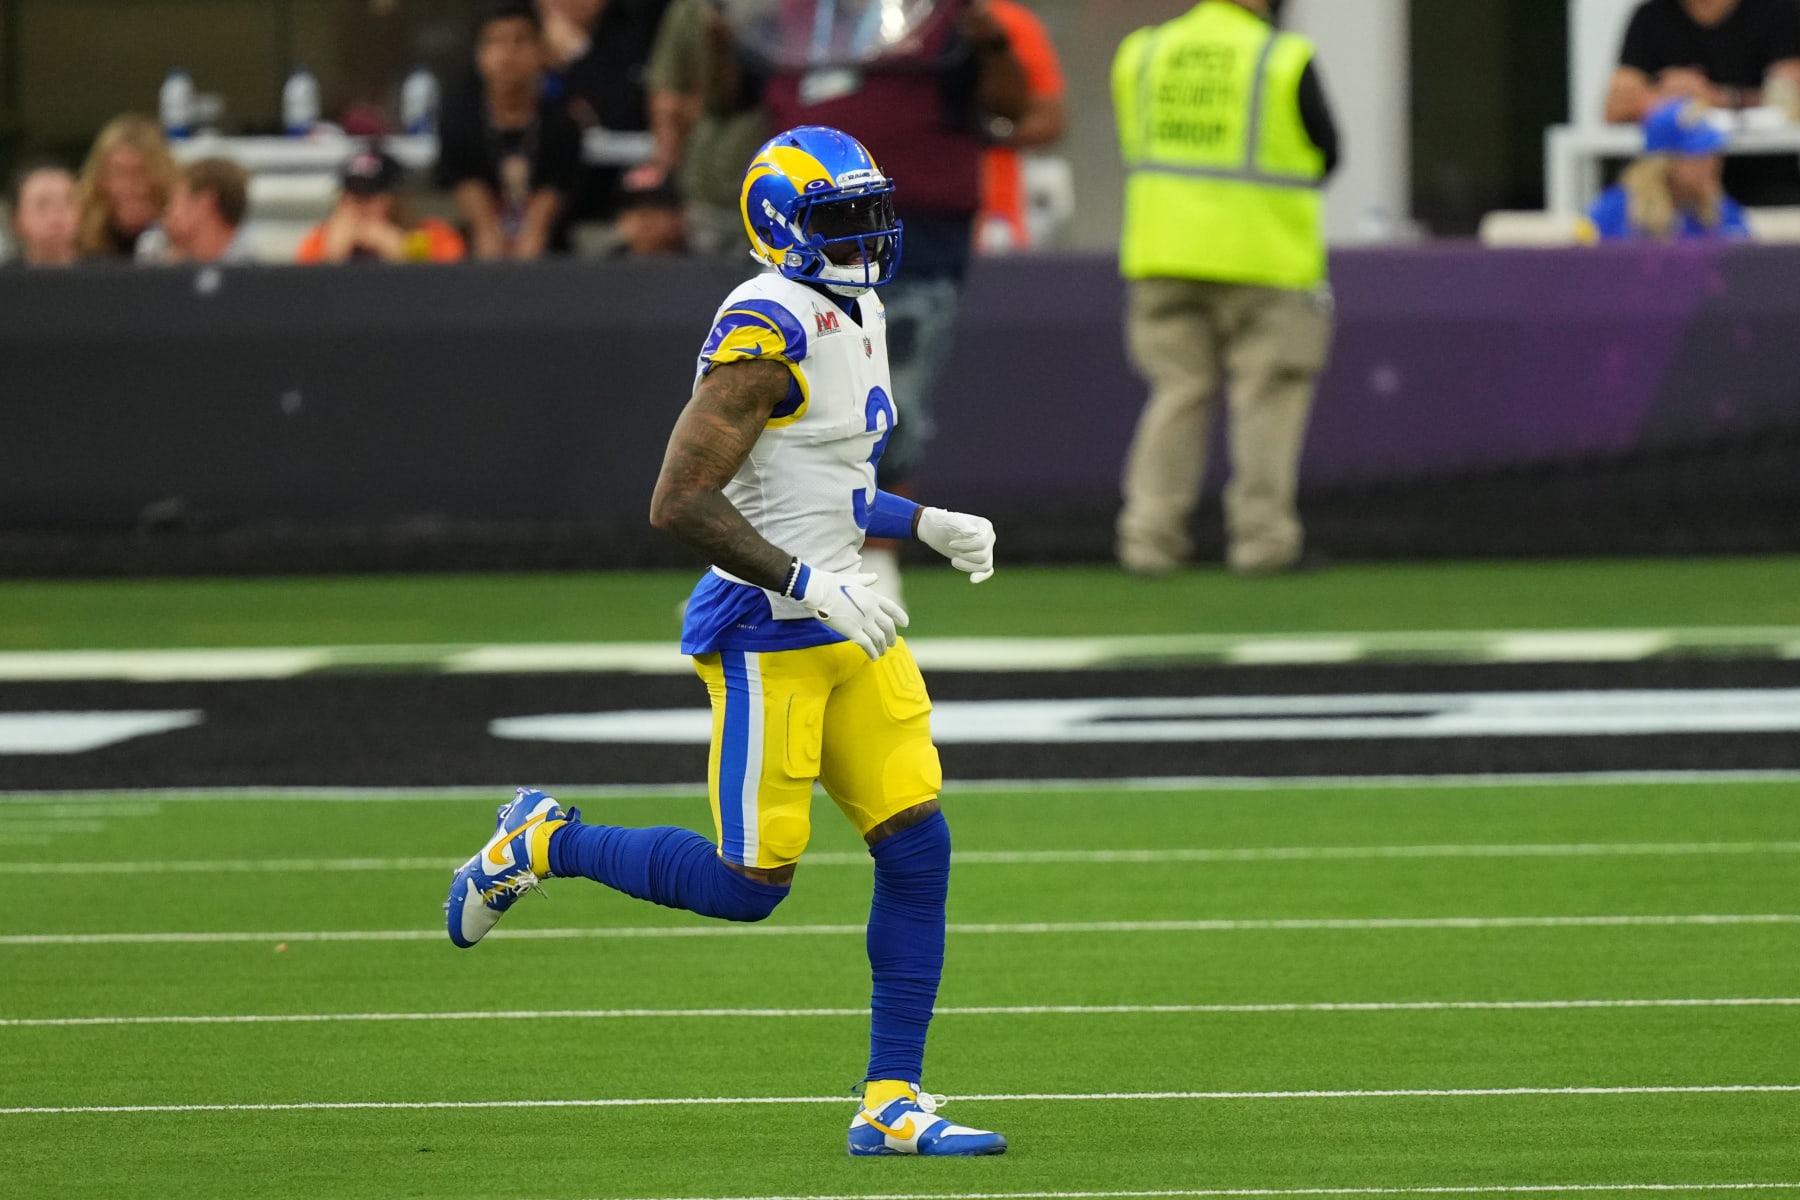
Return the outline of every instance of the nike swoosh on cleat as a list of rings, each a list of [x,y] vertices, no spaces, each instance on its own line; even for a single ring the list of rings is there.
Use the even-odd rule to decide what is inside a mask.
[[[870,1126],[887,1135],[903,1141],[912,1139],[915,1135],[915,1130],[912,1118],[908,1116],[897,1127],[890,1127],[882,1124],[873,1118],[865,1114],[864,1118]]]
[[[510,864],[500,853],[512,840],[525,833],[548,817],[548,812],[533,817],[518,829],[506,835],[504,839],[498,840],[489,847],[486,858],[492,866],[504,868]]]

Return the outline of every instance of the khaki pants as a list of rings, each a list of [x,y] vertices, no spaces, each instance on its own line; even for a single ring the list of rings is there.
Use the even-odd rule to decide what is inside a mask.
[[[1117,554],[1127,569],[1160,573],[1182,565],[1193,553],[1188,523],[1198,502],[1216,397],[1229,376],[1230,478],[1224,494],[1229,566],[1250,573],[1282,570],[1300,558],[1304,537],[1295,504],[1299,458],[1316,382],[1325,362],[1334,328],[1328,294],[1183,279],[1150,279],[1131,282],[1127,331],[1131,361],[1152,389],[1128,454],[1123,481],[1124,505],[1117,522]]]

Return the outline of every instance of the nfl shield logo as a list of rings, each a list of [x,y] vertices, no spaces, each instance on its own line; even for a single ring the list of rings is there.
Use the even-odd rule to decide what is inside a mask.
[[[872,357],[872,341],[864,335],[863,342],[866,357]]]

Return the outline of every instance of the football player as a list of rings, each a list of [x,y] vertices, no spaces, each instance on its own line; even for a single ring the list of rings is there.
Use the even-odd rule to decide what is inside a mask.
[[[874,860],[874,894],[866,940],[873,976],[870,1059],[847,1143],[850,1155],[989,1155],[1006,1151],[1004,1136],[954,1124],[935,1112],[940,1099],[921,1090],[924,1045],[942,971],[951,842],[938,799],[943,775],[929,729],[930,699],[900,630],[909,620],[900,604],[873,591],[859,559],[864,536],[917,537],[978,583],[993,575],[994,528],[986,519],[919,505],[877,489],[876,464],[901,415],[891,391],[883,309],[874,289],[894,278],[903,234],[892,203],[894,186],[858,141],[834,129],[807,125],[765,144],[745,174],[740,204],[754,251],[768,269],[734,290],[719,309],[700,355],[693,393],[676,422],[652,501],[651,523],[708,556],[713,565],[690,597],[682,640],[711,696],[713,727],[708,776],[717,841],[677,828],[636,829],[587,823],[541,792],[520,789],[487,844],[456,873],[447,907],[449,937],[470,947],[542,877],[582,876],[651,902],[728,920],[761,921],[787,896],[808,839],[815,779],[862,835]]]

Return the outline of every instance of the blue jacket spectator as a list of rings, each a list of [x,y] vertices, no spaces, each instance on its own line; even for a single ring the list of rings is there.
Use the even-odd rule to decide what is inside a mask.
[[[1722,151],[1730,141],[1725,131],[1712,122],[1708,108],[1694,101],[1672,100],[1658,107],[1645,121],[1645,152],[1624,171],[1619,182],[1600,196],[1586,214],[1585,240],[1655,239],[1665,241],[1715,237],[1748,237],[1750,232],[1743,209],[1722,190]]]

